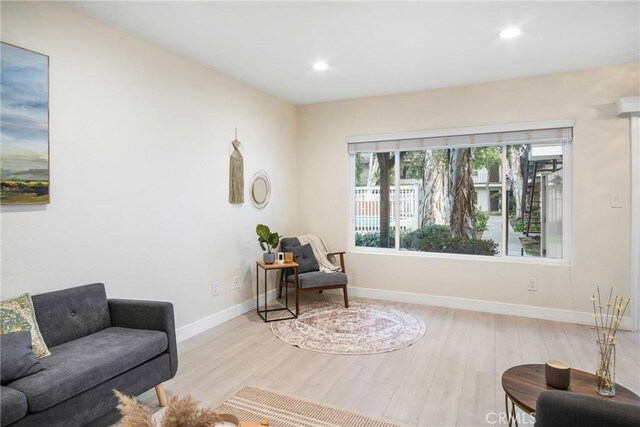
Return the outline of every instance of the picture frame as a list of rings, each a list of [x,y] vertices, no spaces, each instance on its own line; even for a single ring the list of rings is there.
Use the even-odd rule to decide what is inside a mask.
[[[0,193],[0,205],[11,205],[47,204],[50,202],[49,80],[49,56],[5,42],[0,42],[0,73],[2,77],[0,84],[3,95],[0,99],[0,108],[2,112],[2,125],[0,141],[1,146]]]

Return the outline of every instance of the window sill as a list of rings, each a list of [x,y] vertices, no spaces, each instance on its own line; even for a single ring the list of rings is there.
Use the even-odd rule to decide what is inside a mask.
[[[572,264],[566,259],[555,259],[526,257],[504,256],[494,256],[472,255],[448,253],[439,253],[399,250],[388,248],[378,248],[356,247],[352,246],[349,250],[350,253],[373,255],[385,255],[392,256],[424,258],[441,259],[460,260],[503,263],[512,264],[539,265],[544,266],[572,267]]]

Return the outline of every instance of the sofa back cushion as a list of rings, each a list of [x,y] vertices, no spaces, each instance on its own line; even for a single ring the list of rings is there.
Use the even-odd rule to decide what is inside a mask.
[[[300,274],[319,270],[319,264],[313,252],[313,250],[310,244],[300,246],[291,248],[294,258],[299,265],[298,270]]]
[[[96,283],[32,296],[37,321],[43,337],[48,347],[53,347],[91,334],[111,326],[111,322],[105,289],[103,283]]]
[[[300,240],[295,237],[283,237],[281,240],[280,245],[282,253],[283,252],[291,252],[291,248],[301,246]]]

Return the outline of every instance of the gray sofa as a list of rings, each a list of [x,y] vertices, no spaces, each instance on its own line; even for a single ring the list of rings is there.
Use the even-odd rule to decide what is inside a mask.
[[[118,403],[111,390],[116,389],[130,395],[138,395],[155,387],[162,405],[164,398],[162,383],[172,378],[177,370],[177,353],[173,307],[171,303],[163,302],[107,299],[103,283],[98,283],[32,296],[38,325],[52,355],[39,359],[45,370],[16,380],[0,388],[0,420],[2,426],[81,426],[114,410]]]

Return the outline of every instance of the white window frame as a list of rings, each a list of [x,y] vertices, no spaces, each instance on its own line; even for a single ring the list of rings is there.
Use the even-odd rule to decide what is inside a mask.
[[[563,258],[524,257],[510,256],[503,253],[499,256],[492,256],[414,251],[400,251],[399,226],[395,231],[395,248],[357,247],[355,241],[355,154],[348,154],[349,185],[348,216],[348,247],[350,252],[416,257],[475,260],[479,261],[566,266],[573,266],[573,222],[572,209],[573,199],[572,142],[563,144]],[[346,143],[350,144],[363,142],[398,141],[413,139],[519,131],[560,128],[575,128],[575,119],[562,119],[563,120],[527,122],[447,129],[354,136],[347,137]],[[502,216],[502,253],[506,245],[506,235],[504,231],[508,220],[508,212],[503,209]],[[399,164],[399,153],[404,150],[400,148],[389,152],[395,152],[395,183],[399,182],[400,169]],[[503,202],[502,206],[506,206],[505,179],[503,183],[502,192]],[[502,160],[505,165],[506,150],[502,150]],[[429,148],[452,148],[434,146]],[[399,203],[398,197],[395,203]]]

